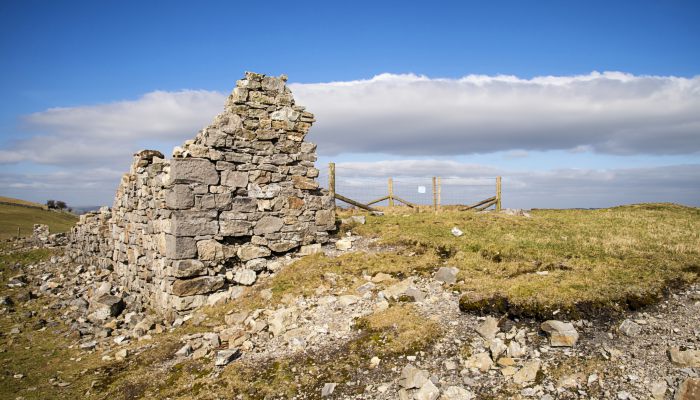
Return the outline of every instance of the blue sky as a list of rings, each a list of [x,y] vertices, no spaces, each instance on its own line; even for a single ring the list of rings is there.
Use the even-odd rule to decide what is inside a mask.
[[[559,1],[437,2],[249,2],[119,1],[89,2],[3,1],[0,5],[0,139],[0,169],[0,194],[39,200],[59,196],[76,205],[109,203],[120,172],[127,171],[132,147],[149,145],[165,151],[195,134],[196,129],[214,116],[219,95],[228,93],[246,69],[275,75],[287,73],[298,100],[316,112],[319,122],[310,139],[318,142],[321,161],[377,163],[382,161],[421,160],[454,161],[515,177],[530,188],[536,181],[533,175],[566,169],[593,171],[635,171],[649,175],[647,168],[683,166],[688,180],[659,188],[659,199],[699,205],[700,191],[685,190],[676,199],[665,193],[700,182],[698,121],[687,110],[698,103],[697,80],[700,70],[700,3],[689,1],[614,1],[563,2]],[[347,145],[334,117],[339,111],[325,107],[313,84],[370,80],[381,74],[455,80],[468,76],[513,76],[524,81],[511,88],[519,93],[533,85],[532,78],[588,76],[593,72],[618,71],[637,80],[605,76],[590,83],[573,82],[561,89],[574,94],[557,100],[565,103],[588,95],[589,104],[608,101],[611,95],[626,99],[638,93],[641,102],[660,94],[679,101],[672,110],[652,121],[630,125],[629,130],[657,127],[646,134],[611,138],[594,130],[616,134],[624,130],[624,121],[616,121],[614,130],[603,125],[611,118],[605,115],[571,138],[548,147],[548,137],[533,134],[543,127],[519,114],[517,105],[503,110],[503,118],[514,121],[511,129],[528,126],[513,138],[499,130],[489,133],[502,142],[499,146],[484,145],[472,151],[467,144],[475,138],[454,133],[446,137],[457,151],[407,143],[399,152],[380,146],[377,154]],[[183,100],[204,114],[183,122],[169,135],[143,130],[137,139],[127,134],[134,126],[124,124],[123,156],[106,157],[102,166],[81,154],[108,150],[91,141],[89,120],[79,136],[70,136],[61,124],[70,114],[45,114],[55,107],[71,110],[70,118],[87,108],[132,101],[129,110],[142,106],[145,95],[158,91],[167,94],[154,101],[172,101],[167,95],[187,90],[204,92]],[[562,180],[563,189],[573,192],[566,200],[553,201],[545,194],[539,199],[513,193],[512,207],[580,207],[653,200],[654,196],[632,190],[623,198],[606,196],[606,182],[600,181],[600,198],[575,200],[576,184]],[[383,97],[369,97],[376,89],[351,94],[381,108],[396,92],[381,81]],[[76,184],[53,179],[83,170],[102,171],[88,181]],[[52,139],[74,142],[77,156],[70,164],[53,144]],[[498,79],[484,98],[488,101],[505,101],[500,87],[513,82]],[[629,120],[641,120],[661,103],[652,103],[629,112]],[[471,133],[476,125],[455,116],[456,124],[442,129]],[[540,119],[558,120],[557,107],[542,107]],[[403,80],[398,84],[422,94],[423,82]],[[377,120],[375,137],[391,130]],[[114,141],[120,142],[118,126],[113,128]],[[436,120],[450,119],[452,114],[436,115]],[[158,116],[161,109],[154,105],[150,115]],[[473,87],[462,86],[465,93],[475,94]],[[386,140],[395,141],[401,132],[397,131]],[[424,131],[414,135],[430,135],[429,123]],[[519,96],[529,102],[535,93]],[[372,130],[362,123],[353,129]],[[663,79],[640,80],[647,75]],[[572,128],[583,122],[571,119]],[[143,116],[143,124],[156,123]],[[115,112],[109,106],[99,112]],[[679,83],[668,77],[685,78]],[[588,134],[597,140],[587,143]],[[416,174],[433,172],[417,169]],[[678,132],[664,138],[665,132]]]

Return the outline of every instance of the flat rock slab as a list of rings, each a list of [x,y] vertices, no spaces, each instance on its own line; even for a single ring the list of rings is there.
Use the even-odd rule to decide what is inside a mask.
[[[541,329],[550,335],[550,345],[554,347],[571,347],[575,345],[579,337],[579,335],[572,323],[553,320],[548,320],[541,324]]]
[[[222,288],[224,285],[224,278],[220,276],[204,276],[191,279],[179,279],[174,282],[172,288],[172,294],[179,296],[188,296],[206,294],[211,293]]]

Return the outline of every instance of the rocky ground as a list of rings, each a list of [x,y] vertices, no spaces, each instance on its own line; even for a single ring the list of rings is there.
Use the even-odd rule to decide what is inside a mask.
[[[442,268],[432,276],[394,277],[381,273],[368,277],[353,293],[336,286],[337,277],[330,273],[312,296],[287,297],[280,303],[252,310],[229,310],[221,321],[202,311],[182,317],[157,317],[138,307],[127,294],[111,284],[110,271],[84,265],[75,265],[59,254],[45,261],[4,270],[0,315],[11,329],[0,335],[0,352],[7,352],[26,332],[51,330],[62,335],[86,357],[97,354],[105,362],[125,360],[159,345],[159,337],[177,335],[179,343],[160,368],[202,359],[212,367],[205,377],[213,382],[235,363],[264,364],[273,359],[292,358],[302,354],[326,358],[362,334],[356,321],[408,302],[424,320],[438,324],[438,332],[426,347],[388,357],[370,356],[355,374],[343,381],[321,383],[297,394],[296,398],[393,399],[660,399],[700,399],[700,286],[689,287],[642,311],[629,314],[624,320],[532,321],[495,316],[483,317],[460,312],[458,305],[460,294],[450,289],[456,278],[456,270]],[[17,368],[10,360],[3,363],[2,385],[16,388],[16,398],[23,398],[33,390],[24,383],[33,370]],[[392,251],[373,247],[371,241],[350,234],[321,249],[331,257],[349,251]],[[71,381],[53,377],[52,386],[70,385]],[[99,384],[84,394],[99,397]],[[273,297],[268,288],[259,293],[265,300]],[[26,304],[41,303],[36,311],[27,311]],[[289,373],[303,375],[302,366]]]

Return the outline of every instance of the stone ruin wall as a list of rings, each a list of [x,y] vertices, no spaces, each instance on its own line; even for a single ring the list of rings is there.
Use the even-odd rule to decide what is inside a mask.
[[[277,258],[302,246],[328,241],[328,231],[335,229],[334,201],[315,181],[319,171],[315,168],[316,146],[303,140],[314,121],[314,115],[295,103],[292,94],[285,84],[286,77],[271,77],[247,72],[226,102],[224,111],[215,118],[213,123],[199,132],[194,139],[175,149],[171,160],[167,160],[158,151],[146,150],[136,153],[129,172],[122,177],[112,208],[82,216],[70,235],[69,254],[78,262],[89,263],[111,272],[115,282],[144,304],[161,311],[186,311],[204,304],[214,294],[225,296],[237,285],[251,285],[258,274],[279,267]]]

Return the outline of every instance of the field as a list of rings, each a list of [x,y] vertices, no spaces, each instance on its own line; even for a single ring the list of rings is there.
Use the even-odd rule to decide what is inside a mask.
[[[227,398],[239,393],[242,398],[288,398],[301,393],[316,399],[324,382],[358,382],[357,386],[343,385],[339,390],[349,396],[362,394],[367,382],[392,380],[406,363],[405,355],[421,354],[441,365],[445,357],[467,358],[472,354],[473,326],[479,322],[474,314],[493,313],[531,321],[530,330],[539,320],[555,316],[559,319],[589,318],[600,325],[590,329],[603,331],[633,310],[645,309],[666,297],[697,281],[700,270],[700,209],[668,204],[643,204],[596,210],[535,210],[529,217],[500,214],[450,211],[417,213],[404,209],[387,210],[385,216],[367,216],[365,224],[339,224],[338,238],[350,232],[361,235],[366,246],[338,254],[305,256],[246,290],[242,296],[227,304],[205,308],[188,324],[127,345],[131,356],[122,362],[106,356],[117,350],[109,338],[101,351],[82,351],[63,310],[55,306],[55,296],[43,296],[27,302],[15,301],[15,311],[0,317],[0,332],[19,326],[22,334],[4,337],[0,349],[0,398],[119,398]],[[461,296],[459,314],[457,302],[434,302],[429,306],[404,300],[391,301],[389,307],[358,318],[346,317],[352,324],[346,341],[326,348],[316,346],[296,355],[284,355],[257,361],[241,360],[217,370],[209,357],[179,360],[175,357],[182,335],[224,329],[226,314],[289,306],[297,299],[352,294],[371,277],[383,272],[391,277],[386,287],[410,276],[428,283],[436,270],[444,265],[459,268],[457,283],[446,288],[446,294]],[[18,264],[27,265],[45,261],[61,250],[36,249],[26,252],[0,255],[0,295],[16,298],[23,289],[8,290],[5,284]],[[618,371],[618,365],[601,358],[582,332],[586,357],[565,360],[585,363],[592,370]],[[509,398],[521,388],[509,389],[505,383],[502,394],[482,398]],[[468,338],[460,344],[437,351],[436,343],[454,343],[455,337]],[[371,357],[380,357],[382,364],[367,375]],[[456,237],[450,232],[455,226],[465,233]],[[540,341],[535,329],[532,336],[533,347]],[[453,313],[440,314],[449,303]],[[338,218],[346,218],[353,213],[342,211]],[[316,306],[304,312],[312,316]],[[459,329],[449,324],[459,320]],[[40,317],[44,324],[34,326]]]
[[[76,216],[72,214],[64,212],[53,211],[32,207],[20,206],[5,204],[0,204],[0,240],[4,240],[17,236],[17,228],[20,227],[20,234],[22,237],[31,236],[33,224],[48,224],[51,233],[67,232],[77,220]],[[7,198],[0,198],[0,202],[4,203],[11,202],[23,202],[18,204],[29,203]],[[32,205],[36,203],[30,203],[27,205]]]

